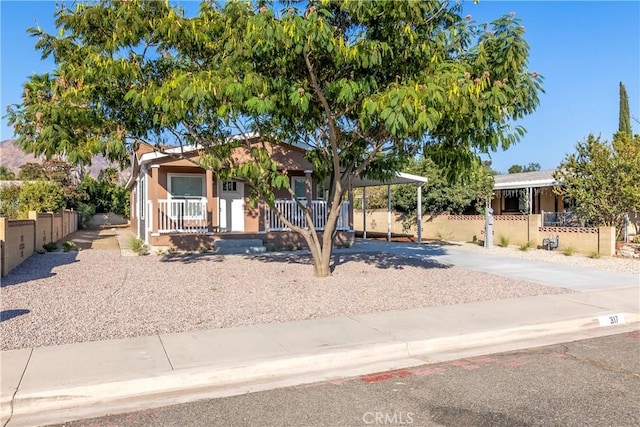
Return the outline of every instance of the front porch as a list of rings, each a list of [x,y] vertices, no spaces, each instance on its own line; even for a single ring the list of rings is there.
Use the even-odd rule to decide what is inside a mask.
[[[159,199],[154,207],[153,201],[148,201],[149,223],[148,232],[160,234],[177,233],[196,233],[227,232],[220,224],[214,225],[210,220],[212,211],[206,199],[199,200],[179,199]],[[264,205],[259,208],[261,215],[258,229],[245,231],[254,232],[290,231],[276,211],[268,206]],[[276,200],[274,207],[290,222],[296,226],[307,229],[308,225],[303,209],[292,200]],[[327,201],[312,200],[312,218],[316,230],[323,230],[326,226],[329,210]],[[349,201],[344,201],[341,206],[336,230],[349,230]],[[158,217],[154,222],[154,215]],[[157,223],[157,227],[153,226]]]

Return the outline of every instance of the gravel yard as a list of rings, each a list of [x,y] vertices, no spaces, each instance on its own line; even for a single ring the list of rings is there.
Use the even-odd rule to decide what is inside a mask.
[[[545,286],[425,261],[378,253],[340,255],[333,276],[325,279],[315,279],[306,254],[270,255],[257,258],[208,254],[161,256],[121,256],[121,251],[88,249],[79,252],[35,254],[1,281],[2,319],[0,323],[0,348],[4,350],[178,332],[376,312],[568,292],[564,289]]]

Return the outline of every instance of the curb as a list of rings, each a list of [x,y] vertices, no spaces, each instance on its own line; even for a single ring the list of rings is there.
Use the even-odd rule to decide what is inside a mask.
[[[319,354],[301,354],[288,357],[229,365],[211,365],[177,370],[167,374],[101,384],[23,393],[18,389],[11,408],[12,396],[3,396],[1,416],[4,425],[14,426],[47,424],[171,405],[202,399],[229,396],[264,390],[413,367],[430,363],[551,344],[583,338],[579,333],[595,333],[599,336],[615,334],[639,326],[640,317],[639,313],[624,313],[626,324],[602,328],[594,317],[515,327],[485,332],[413,341],[397,341],[367,345],[331,348]],[[530,342],[542,338],[542,343]]]

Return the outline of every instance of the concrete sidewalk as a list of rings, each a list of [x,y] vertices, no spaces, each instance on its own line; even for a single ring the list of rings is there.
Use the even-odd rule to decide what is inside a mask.
[[[302,321],[84,343],[0,352],[0,418],[10,426],[40,425],[177,403],[396,369],[435,362],[640,329],[640,275],[609,272],[458,250],[453,246],[421,245],[359,240],[355,248],[335,250],[336,254],[381,252],[454,265],[478,271],[572,289],[577,293],[552,295]],[[119,229],[110,239],[118,242],[123,256],[133,255],[127,245],[131,234]],[[620,324],[603,326],[600,321],[616,315]]]
[[[640,326],[640,290],[638,286],[617,289],[532,297],[362,315],[214,330],[8,351],[0,352],[2,421],[10,426],[40,425],[178,403],[199,399],[232,395],[272,388],[415,366],[427,363],[634,330]],[[619,326],[600,326],[599,317],[618,315]]]

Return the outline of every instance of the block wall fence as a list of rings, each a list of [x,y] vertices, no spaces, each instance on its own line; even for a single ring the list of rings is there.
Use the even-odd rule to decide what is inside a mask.
[[[72,210],[64,210],[58,213],[38,213],[34,211],[29,212],[28,219],[14,220],[0,217],[0,273],[3,277],[29,257],[37,250],[41,249],[45,244],[58,241],[78,229],[78,219],[77,212]]]
[[[616,252],[615,245],[616,238],[615,227],[542,227],[542,217],[538,214],[530,215],[494,215],[493,237],[494,244],[500,243],[501,235],[508,239],[510,245],[523,245],[531,242],[534,247],[541,246],[543,239],[551,236],[559,238],[559,251],[572,247],[578,253],[588,255],[597,251],[602,256],[614,256]],[[455,215],[443,214],[431,219],[430,216],[422,216],[422,238],[428,240],[465,241],[484,240],[485,217],[481,215]],[[386,233],[388,228],[388,213],[384,208],[366,211],[366,228],[367,232]],[[391,233],[409,235],[417,237],[417,227],[415,223],[408,227],[403,225],[402,214],[392,213],[391,218]],[[354,215],[354,230],[362,232],[364,229],[362,210],[355,210]]]

